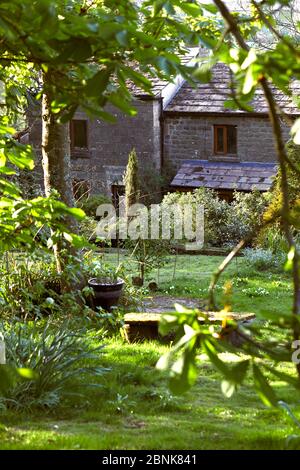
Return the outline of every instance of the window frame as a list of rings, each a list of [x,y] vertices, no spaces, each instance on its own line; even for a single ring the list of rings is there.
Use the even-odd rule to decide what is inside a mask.
[[[89,148],[88,129],[88,120],[86,119],[75,119],[77,118],[70,120],[70,142],[71,150],[80,151],[87,151]],[[75,130],[74,121],[83,122],[85,126],[85,134],[86,146],[82,147],[76,146],[74,144]]]
[[[237,125],[231,124],[217,124],[213,126],[214,138],[214,154],[217,155],[224,155],[222,156],[229,155],[236,156],[238,152],[237,151]],[[228,152],[228,127],[234,127],[236,130],[236,151],[237,152],[233,153]],[[218,150],[218,129],[222,129],[223,131],[223,151]]]

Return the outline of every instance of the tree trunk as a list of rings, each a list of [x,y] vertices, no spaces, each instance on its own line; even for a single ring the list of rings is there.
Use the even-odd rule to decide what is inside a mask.
[[[42,149],[45,193],[49,196],[52,190],[57,190],[63,202],[69,206],[74,206],[74,198],[72,188],[71,168],[70,147],[70,141],[69,124],[60,124],[57,122],[56,115],[51,112],[51,102],[53,98],[49,92],[45,92],[43,96],[42,105],[42,120],[43,124],[42,133]]]
[[[68,206],[73,207],[75,204],[72,187],[70,146],[70,139],[69,124],[61,124],[57,122],[57,117],[51,110],[51,103],[54,97],[49,89],[51,89],[51,84],[55,79],[54,72],[50,71],[44,74],[44,81],[48,86],[43,94],[42,105],[42,159],[44,179],[44,187],[46,196],[49,196],[55,189],[59,194],[60,199]],[[65,223],[68,228],[74,233],[78,232],[78,227],[75,219],[71,216],[66,218]],[[62,272],[63,268],[63,261],[59,255],[60,248],[55,245],[54,250],[58,272]]]

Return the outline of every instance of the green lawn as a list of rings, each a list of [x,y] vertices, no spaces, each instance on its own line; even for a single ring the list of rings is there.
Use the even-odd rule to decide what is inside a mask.
[[[84,398],[71,404],[61,406],[55,413],[35,412],[30,415],[9,413],[2,417],[2,425],[0,429],[1,449],[199,449],[277,449],[284,448],[286,437],[296,431],[284,412],[265,408],[250,387],[244,386],[230,399],[225,399],[220,390],[219,376],[208,362],[202,362],[199,366],[199,379],[196,386],[184,396],[176,397],[170,395],[167,388],[165,378],[154,369],[155,363],[166,347],[153,342],[136,345],[127,345],[118,339],[107,340],[106,356],[103,363],[112,368],[102,380],[103,388],[98,391],[89,391]],[[300,413],[300,403],[293,391],[285,388],[280,383],[276,386],[285,400],[299,403],[293,410]]]
[[[243,257],[236,257],[224,272],[216,289],[217,297],[220,306],[223,306],[223,287],[225,282],[229,280],[232,282],[232,295],[231,302],[233,311],[247,311],[255,312],[258,316],[271,310],[279,313],[290,310],[292,305],[292,287],[289,275],[267,271],[257,271],[247,266]],[[174,296],[197,298],[205,300],[207,296],[207,290],[212,274],[224,258],[219,256],[178,255],[176,264],[175,277],[174,272],[175,256],[170,256],[166,265],[158,271],[156,270],[150,273],[146,279],[158,282],[159,289],[158,294],[164,294]],[[117,256],[113,254],[105,254],[105,260],[117,266]],[[125,259],[125,265],[132,271],[136,270],[136,264]]]
[[[287,436],[300,433],[283,410],[266,408],[257,397],[250,384],[243,386],[229,399],[223,396],[220,387],[220,376],[204,357],[199,362],[199,378],[192,390],[180,397],[172,396],[168,390],[166,377],[155,369],[156,361],[168,347],[157,342],[146,342],[142,344],[125,344],[120,337],[105,337],[105,355],[100,357],[100,364],[111,369],[99,380],[101,388],[87,389],[83,397],[62,403],[55,411],[36,410],[29,414],[3,411],[0,421],[0,449],[284,449]],[[255,273],[245,266],[243,259],[239,258],[229,269],[223,280],[231,278],[234,286],[233,305],[235,310],[255,311],[259,314],[268,308],[279,312],[290,307],[291,287],[286,275],[267,273]],[[177,262],[176,278],[172,280],[174,259],[160,272],[160,292],[189,297],[202,297],[208,284],[211,273],[222,258],[199,256],[180,256]],[[275,385],[280,399],[289,403],[296,415],[300,417],[300,394],[278,381]],[[107,259],[115,263],[116,255],[107,255]],[[220,288],[219,299],[223,295]]]

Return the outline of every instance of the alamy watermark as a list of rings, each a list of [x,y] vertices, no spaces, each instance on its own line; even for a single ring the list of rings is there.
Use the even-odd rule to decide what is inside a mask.
[[[175,204],[153,204],[148,207],[142,204],[138,203],[131,205],[126,211],[125,204],[125,199],[121,198],[118,210],[111,204],[102,204],[97,208],[96,215],[100,219],[97,225],[96,234],[99,239],[115,239],[124,240],[128,239],[135,240],[141,239],[148,240],[167,240],[181,242],[185,244],[186,250],[202,249],[204,242],[204,209],[203,205],[195,205],[187,204],[183,205]]]
[[[295,350],[292,355],[292,362],[295,364],[300,364],[300,340],[294,340],[292,344],[292,348],[295,349]]]

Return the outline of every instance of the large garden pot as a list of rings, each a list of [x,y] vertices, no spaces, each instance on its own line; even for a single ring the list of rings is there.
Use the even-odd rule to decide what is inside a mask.
[[[93,278],[88,280],[88,285],[94,290],[94,297],[93,302],[95,307],[101,307],[106,310],[110,310],[112,306],[117,306],[121,295],[124,284],[124,279],[119,278],[115,281],[111,281],[110,279],[102,278]]]

